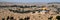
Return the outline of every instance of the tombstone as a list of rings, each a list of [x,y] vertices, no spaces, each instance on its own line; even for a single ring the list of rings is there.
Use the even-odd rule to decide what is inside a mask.
[[[43,10],[41,9],[37,11],[39,12],[37,13],[39,13]]]
[[[44,13],[49,13],[50,10],[45,10],[46,12]]]
[[[10,20],[14,20],[14,18],[12,17],[10,17]]]
[[[24,20],[29,20],[30,18],[31,17],[28,17],[24,18]]]
[[[56,19],[59,20],[60,20],[60,16],[57,16]]]
[[[14,18],[12,17],[7,16],[7,20],[14,20]]]
[[[51,18],[48,18],[48,20],[52,20],[53,17],[49,17]]]
[[[57,11],[60,12],[60,8],[57,8]]]
[[[52,5],[53,8],[55,5]]]
[[[2,20],[5,20],[5,18],[2,18]]]
[[[9,11],[12,11],[10,8]]]
[[[35,11],[32,11],[32,13],[35,13]]]
[[[9,19],[9,16],[7,16],[7,20]]]
[[[13,17],[10,17],[10,19],[13,19]]]
[[[56,11],[57,15],[58,14],[60,13]]]
[[[19,20],[25,20],[21,18],[20,18]]]

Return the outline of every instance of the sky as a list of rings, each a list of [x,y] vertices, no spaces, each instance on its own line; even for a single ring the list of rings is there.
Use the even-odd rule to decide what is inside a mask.
[[[30,2],[60,2],[60,0],[0,0],[0,2],[21,2],[25,3]]]

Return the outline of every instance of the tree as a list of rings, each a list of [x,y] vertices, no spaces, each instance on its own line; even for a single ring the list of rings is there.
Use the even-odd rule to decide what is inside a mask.
[[[17,5],[13,5],[10,7],[17,7]]]
[[[59,20],[60,20],[60,16],[57,16],[56,19]]]
[[[52,7],[57,8],[57,5],[52,5]]]

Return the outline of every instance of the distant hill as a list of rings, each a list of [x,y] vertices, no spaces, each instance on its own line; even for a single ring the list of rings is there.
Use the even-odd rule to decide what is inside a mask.
[[[43,2],[35,2],[33,3],[29,2],[31,3],[27,3],[17,2],[0,2],[0,4],[60,4],[60,2],[51,2],[47,3]]]
[[[47,4],[60,4],[60,2],[50,2]]]
[[[26,3],[18,2],[0,2],[0,4],[47,4],[44,2],[35,2],[31,3],[30,1],[30,3]]]
[[[17,2],[0,2],[0,5],[39,5],[46,4],[44,5],[48,4],[44,2],[35,2],[33,3],[29,2],[31,3],[27,3]]]

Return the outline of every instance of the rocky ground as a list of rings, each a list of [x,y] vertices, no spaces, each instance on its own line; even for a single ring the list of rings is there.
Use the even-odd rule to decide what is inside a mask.
[[[23,13],[25,14],[19,13],[15,13],[9,10],[10,9],[15,10],[20,9],[22,8],[11,7],[8,7],[4,8],[0,8],[0,20],[57,20],[56,17],[56,16],[60,16],[60,15],[53,11],[56,11],[56,9],[52,7],[47,8],[52,10],[50,10],[50,11],[46,13],[44,11],[43,13],[45,14],[41,14],[41,11],[39,14],[38,12],[32,13],[33,12],[27,13]]]

